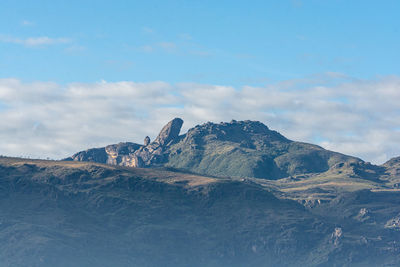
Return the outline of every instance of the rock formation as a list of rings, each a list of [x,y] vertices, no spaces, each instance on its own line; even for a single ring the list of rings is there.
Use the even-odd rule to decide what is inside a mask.
[[[145,167],[153,165],[157,165],[162,163],[166,160],[167,156],[165,153],[166,147],[178,139],[179,135],[183,122],[183,120],[179,118],[175,118],[163,127],[156,139],[151,143],[146,144],[147,136],[145,139],[145,146],[141,147],[136,151],[132,155],[133,159],[133,164],[127,166],[138,167]],[[150,141],[150,138],[147,140]]]
[[[179,118],[175,118],[163,127],[156,139],[152,143],[148,136],[145,137],[143,146],[135,143],[128,142],[111,145],[101,148],[96,148],[76,153],[71,157],[64,160],[81,161],[87,161],[133,167],[146,167],[161,164],[167,159],[167,155],[165,153],[166,147],[178,139],[183,122],[183,120]]]
[[[149,136],[146,136],[144,140],[144,146],[146,146],[150,144],[150,140],[151,141]]]
[[[327,171],[334,166],[337,173],[346,171],[351,168],[354,177],[363,176],[375,181],[375,176],[382,171],[379,167],[368,164],[359,159],[324,149],[315,145],[289,140],[279,133],[270,129],[262,123],[257,121],[240,121],[222,122],[218,124],[210,122],[190,128],[186,134],[179,135],[184,120],[175,118],[164,126],[153,142],[146,136],[143,145],[132,143],[121,143],[93,150],[89,150],[77,153],[67,160],[86,161],[92,161],[117,165],[135,167],[170,167],[200,174],[227,177],[246,177],[261,178],[273,180],[299,174],[320,173]]]
[[[176,139],[179,135],[181,128],[183,124],[183,120],[179,118],[175,118],[162,128],[162,129],[156,139],[152,142],[160,145],[158,146],[162,146],[167,145],[172,141]]]
[[[340,243],[340,241],[342,237],[343,233],[343,232],[341,227],[337,227],[333,230],[335,231],[331,234],[331,241],[334,245],[336,248]]]

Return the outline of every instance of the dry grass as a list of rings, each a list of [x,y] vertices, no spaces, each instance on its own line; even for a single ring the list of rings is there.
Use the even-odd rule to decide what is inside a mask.
[[[168,171],[159,169],[152,169],[128,167],[111,165],[89,162],[67,161],[42,160],[2,157],[4,158],[0,158],[0,165],[3,165],[19,167],[26,164],[35,165],[39,167],[52,167],[73,168],[86,169],[84,168],[98,167],[113,170],[117,170],[122,171],[125,175],[130,176],[132,175],[154,180],[170,184],[180,184],[188,188],[200,186],[218,182],[220,179],[197,175],[185,173]]]

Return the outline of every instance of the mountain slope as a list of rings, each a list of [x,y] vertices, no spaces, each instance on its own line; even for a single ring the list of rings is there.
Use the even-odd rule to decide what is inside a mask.
[[[318,203],[314,206],[302,205],[290,199],[297,197],[276,181],[261,179],[237,179],[208,177],[159,169],[132,168],[91,163],[47,161],[0,158],[0,261],[2,266],[300,266],[397,266],[400,262],[398,241],[400,237],[400,192],[392,191],[350,190],[339,192],[329,201]],[[303,190],[304,197],[312,192]],[[377,184],[375,189],[386,188]]]
[[[317,173],[325,172],[331,167],[339,163],[363,162],[357,158],[326,150],[318,146],[300,142],[291,141],[275,131],[270,130],[266,125],[256,121],[235,121],[220,124],[208,123],[196,126],[183,135],[178,135],[183,122],[180,118],[175,118],[164,127],[155,141],[143,146],[132,143],[122,143],[105,147],[107,148],[92,149],[75,154],[66,160],[89,161],[136,167],[146,167],[165,166],[205,175],[209,175],[225,177],[249,177],[271,179],[273,180],[298,174]]]
[[[251,183],[205,177],[154,169],[122,168],[85,163],[31,161],[4,158],[0,160],[0,260],[3,266],[241,266],[246,265],[285,266],[308,260],[303,256],[316,248],[323,236],[329,236],[333,226],[325,224],[305,210],[303,206],[291,200],[280,200],[259,186]]]
[[[357,162],[362,160],[338,153],[326,150],[318,146],[289,140],[277,132],[271,130],[262,123],[254,121],[231,121],[233,122],[216,124],[208,123],[192,128],[175,143],[168,148],[169,154],[168,162],[164,165],[185,170],[208,175],[239,177],[250,177],[272,179],[276,179],[292,175],[327,171],[332,166],[340,162]]]

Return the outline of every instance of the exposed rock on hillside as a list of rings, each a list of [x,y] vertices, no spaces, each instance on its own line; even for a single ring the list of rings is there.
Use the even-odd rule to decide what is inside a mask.
[[[398,215],[398,216],[389,220],[385,225],[386,228],[394,229],[399,230],[400,228],[400,215]]]
[[[66,159],[68,160],[81,161],[90,162],[107,163],[108,159],[108,155],[105,149],[106,148],[91,148],[93,149],[88,149],[88,150],[77,153],[70,158]]]
[[[82,161],[91,162],[104,163],[116,165],[129,166],[130,159],[129,155],[131,155],[142,146],[136,143],[126,142],[122,142],[120,143],[100,148],[94,148],[79,152],[68,158],[63,159],[69,161]]]
[[[99,148],[91,149],[74,154],[72,157],[65,159],[66,160],[95,162],[116,165],[135,167],[145,167],[159,165],[165,162],[166,158],[165,150],[167,146],[171,144],[179,137],[179,133],[183,123],[183,119],[175,118],[163,127],[157,138],[154,141],[150,143],[150,139],[147,135],[144,141],[144,145],[141,145],[129,142],[106,146],[105,148]]]
[[[162,147],[165,145],[167,145],[172,141],[176,140],[178,138],[181,128],[183,124],[183,120],[179,118],[175,118],[162,128],[162,129],[156,139],[155,139],[153,143],[158,145]]]
[[[151,141],[149,136],[146,136],[144,140],[144,146],[146,146],[150,144],[150,140]]]
[[[178,139],[183,120],[179,118],[175,118],[163,127],[161,131],[157,137],[153,142],[139,148],[139,149],[129,156],[132,160],[132,164],[129,164],[126,166],[139,167],[159,166],[167,160],[167,155],[165,152],[167,146],[171,144]]]
[[[128,143],[121,143],[114,145],[110,145],[105,147],[105,151],[107,154],[107,164],[119,165],[128,166],[130,165],[131,158],[128,156],[131,155],[141,147],[140,145],[134,143],[130,143],[126,142]]]
[[[342,237],[343,233],[342,228],[338,227],[336,227],[334,231],[331,235],[331,241],[334,245],[336,247],[339,245],[340,241],[340,240]]]

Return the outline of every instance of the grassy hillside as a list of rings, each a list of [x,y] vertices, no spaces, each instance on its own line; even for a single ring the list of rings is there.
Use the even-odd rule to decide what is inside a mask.
[[[346,162],[363,162],[357,158],[326,150],[318,146],[289,140],[277,132],[269,129],[264,124],[254,121],[231,121],[233,122],[216,124],[208,123],[194,127],[168,148],[169,155],[168,160],[164,165],[205,175],[264,178],[274,180],[292,175],[324,172],[336,164]]]

